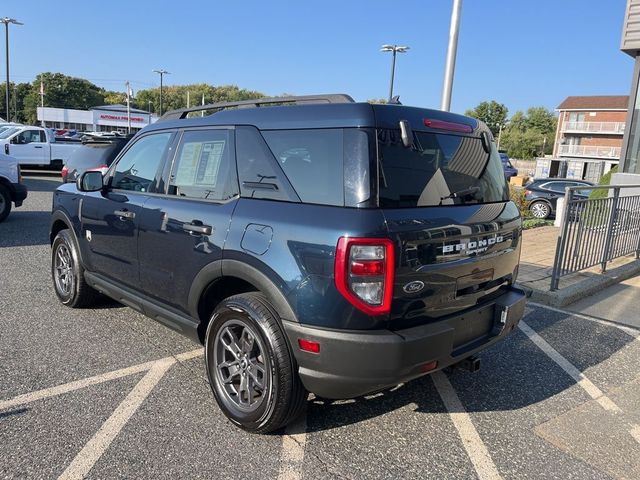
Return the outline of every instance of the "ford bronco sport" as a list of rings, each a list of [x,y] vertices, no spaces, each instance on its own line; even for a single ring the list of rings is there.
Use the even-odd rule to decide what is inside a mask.
[[[171,112],[136,135],[104,174],[90,170],[54,192],[51,230],[53,287],[62,304],[76,308],[90,305],[98,291],[204,344],[207,375],[218,405],[233,423],[251,432],[266,432],[285,426],[299,415],[309,392],[328,399],[350,398],[375,392],[467,360],[510,333],[524,313],[524,293],[514,287],[520,254],[521,221],[517,207],[510,201],[500,158],[488,127],[474,119],[439,111],[403,106],[356,103],[345,94],[267,99],[210,105]]]

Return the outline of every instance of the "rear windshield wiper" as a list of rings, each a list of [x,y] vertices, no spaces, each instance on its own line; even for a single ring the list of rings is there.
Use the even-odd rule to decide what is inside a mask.
[[[480,188],[476,186],[472,186],[465,189],[463,189],[453,192],[446,196],[442,197],[441,198],[440,202],[444,201],[446,199],[459,198],[474,194],[481,190],[480,189]]]

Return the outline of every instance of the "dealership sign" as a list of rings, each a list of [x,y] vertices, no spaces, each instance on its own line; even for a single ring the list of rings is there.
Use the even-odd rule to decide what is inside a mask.
[[[122,122],[127,122],[129,118],[125,115],[121,115],[110,113],[102,113],[97,117],[101,120],[113,121]],[[147,123],[146,119],[142,117],[131,116],[130,119],[132,123]]]

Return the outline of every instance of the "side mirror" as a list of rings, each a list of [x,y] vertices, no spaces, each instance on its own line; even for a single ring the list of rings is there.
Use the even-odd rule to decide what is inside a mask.
[[[16,135],[10,139],[10,143],[13,144],[19,144],[19,135]]]
[[[10,153],[9,145],[7,142],[4,146],[4,150],[6,155],[9,155]]]
[[[85,171],[76,179],[76,184],[78,191],[83,192],[92,192],[99,191],[103,189],[103,177],[101,172],[97,171]]]

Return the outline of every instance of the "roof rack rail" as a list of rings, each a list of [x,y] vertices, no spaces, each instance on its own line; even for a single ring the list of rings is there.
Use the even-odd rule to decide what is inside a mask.
[[[187,118],[188,113],[215,110],[221,111],[230,108],[255,108],[257,107],[284,104],[292,104],[296,105],[307,104],[334,103],[353,103],[354,99],[350,96],[345,94],[324,94],[320,95],[293,96],[279,97],[271,97],[248,100],[216,103],[173,110],[166,113],[158,120],[161,121]]]

